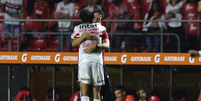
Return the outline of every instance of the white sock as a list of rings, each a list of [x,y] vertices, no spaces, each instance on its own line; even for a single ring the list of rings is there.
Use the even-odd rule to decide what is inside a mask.
[[[89,97],[87,96],[81,96],[81,101],[89,101]]]
[[[102,101],[98,99],[97,99],[93,99],[93,101]]]

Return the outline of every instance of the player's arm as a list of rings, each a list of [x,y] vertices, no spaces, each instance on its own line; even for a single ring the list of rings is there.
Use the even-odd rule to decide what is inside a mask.
[[[71,42],[73,47],[75,47],[81,44],[83,41],[88,40],[92,40],[96,39],[96,35],[95,35],[91,33],[89,33],[82,35],[82,36],[77,38],[76,36],[73,40],[71,37]]]
[[[104,31],[103,34],[103,40],[102,44],[98,44],[94,45],[95,44],[88,45],[88,47],[83,51],[86,53],[90,53],[94,51],[96,49],[101,50],[105,49],[103,50],[108,49],[109,49],[110,45],[108,33]]]
[[[201,56],[201,51],[190,50],[189,53],[190,57],[194,57],[193,58]]]

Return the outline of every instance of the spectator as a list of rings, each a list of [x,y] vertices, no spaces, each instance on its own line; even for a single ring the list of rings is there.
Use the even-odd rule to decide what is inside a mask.
[[[160,37],[159,35],[161,31],[161,28],[164,28],[162,27],[166,28],[165,23],[163,22],[144,22],[143,25],[143,31],[145,32],[147,45],[148,48],[148,52],[153,52],[153,46],[155,50],[155,52],[160,52]],[[164,19],[164,15],[163,14],[160,10],[160,4],[158,2],[154,1],[152,4],[151,8],[149,12],[149,13],[146,14],[144,19],[147,20],[155,20]],[[154,35],[150,35],[146,33],[154,33]]]
[[[87,6],[83,8],[87,9],[91,12],[96,11],[94,10],[100,9],[101,10],[103,8],[99,5],[97,5],[97,1],[99,0],[85,0],[85,2],[87,5]]]
[[[123,86],[116,86],[114,90],[115,95],[117,99],[114,101],[135,101],[135,100],[134,96],[130,95],[126,95],[126,94],[125,90]]]
[[[159,97],[154,95],[155,96],[151,96],[151,87],[147,85],[142,85],[138,88],[137,93],[140,98],[139,97],[139,101],[160,101]]]
[[[22,19],[23,19],[24,15],[23,17],[23,8],[24,10],[23,4],[23,0],[1,0],[0,2],[2,7],[2,5],[5,5],[5,10],[4,19],[7,20]],[[18,36],[21,30],[21,26],[19,21],[13,21],[15,22],[8,21],[4,21],[4,32],[6,32],[10,33],[15,36]],[[7,38],[10,36],[7,34],[5,34],[5,38]]]
[[[73,19],[73,15],[75,10],[75,7],[73,3],[72,3],[68,0],[63,0],[63,1],[58,3],[56,10],[56,16],[54,16],[58,19]],[[62,22],[58,22],[59,24],[59,32],[68,33],[72,33],[72,31],[73,23],[69,21],[64,22],[63,20]],[[71,51],[71,35],[69,34],[67,35],[66,36],[66,49],[67,47],[66,51],[69,52]],[[57,51],[60,52],[61,52],[61,37],[62,36],[58,35],[58,46]],[[64,39],[63,40],[64,42]]]
[[[114,0],[113,3],[115,4],[110,10],[110,18],[115,19],[119,19],[123,20],[132,19],[134,14],[133,11],[133,10],[130,4],[128,3],[123,2],[123,0]],[[131,33],[133,28],[133,24],[132,23],[124,22],[114,22],[112,23],[114,27],[112,28],[113,30],[113,32],[121,33],[125,34],[126,33]],[[116,35],[115,38],[116,36],[115,48],[116,52],[121,52],[121,44],[123,40],[123,39],[122,35]],[[133,50],[133,36],[127,35],[126,38],[127,50],[129,52],[133,52],[134,48]]]
[[[34,7],[33,14],[36,18],[41,19],[49,19],[50,17],[50,10],[49,3],[47,1],[43,0],[38,0],[38,1],[34,3]],[[41,24],[42,25],[34,26],[36,28],[32,31],[37,33],[34,34],[34,36],[38,36],[40,34],[36,32],[46,32],[47,30],[47,28],[48,22],[40,22]]]
[[[181,40],[181,44],[184,44],[185,42],[185,37],[184,39],[185,34],[183,33],[182,22],[176,22],[175,20],[181,20],[182,20],[182,13],[181,15],[182,6],[185,4],[186,0],[170,0],[170,2],[168,6],[166,7],[165,16],[166,19],[170,20],[167,25],[168,27],[169,33],[173,33],[177,34],[180,38]],[[169,36],[169,51],[172,52],[177,52],[177,48],[175,44],[176,43],[175,36]],[[182,46],[181,48],[183,49],[180,49],[184,51],[183,48],[184,48],[183,46],[185,45],[180,45]],[[172,21],[171,21],[173,19],[175,21]]]

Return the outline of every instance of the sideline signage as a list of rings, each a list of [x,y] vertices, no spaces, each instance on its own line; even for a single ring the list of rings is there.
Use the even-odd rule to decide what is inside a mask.
[[[104,60],[105,64],[130,65],[201,65],[201,57],[195,58],[193,58],[189,57],[188,53],[105,53],[105,55]],[[78,53],[76,52],[30,52],[1,52],[0,55],[0,63],[3,64],[77,64],[78,62]]]

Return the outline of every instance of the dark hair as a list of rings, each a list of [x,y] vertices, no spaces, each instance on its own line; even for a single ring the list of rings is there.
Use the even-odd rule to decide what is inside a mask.
[[[112,3],[116,5],[121,5],[123,1],[124,0],[112,0]]]
[[[92,14],[94,19],[94,13],[100,13],[98,14],[102,15],[102,17],[101,21],[103,21],[104,16],[104,12],[102,10],[99,9],[95,10]]]
[[[169,2],[172,6],[172,0],[171,0]],[[177,0],[176,4],[180,2],[180,0]]]
[[[160,6],[159,2],[155,1],[151,3],[153,4],[152,5],[150,10],[148,14],[147,20],[150,20],[154,13],[154,9],[153,8],[154,4],[157,4],[158,6],[158,11],[160,11]],[[148,23],[150,22],[146,22],[146,24]]]
[[[123,92],[124,91],[125,91],[124,87],[120,85],[118,86],[116,86],[114,90],[115,91],[119,90]]]
[[[91,12],[90,11],[86,9],[82,9],[79,16],[83,24],[84,23],[92,23],[93,16]]]
[[[147,95],[147,99],[146,100],[148,101],[149,97],[150,99],[151,93],[151,87],[150,86],[145,84],[146,85],[140,85],[138,89],[137,88],[137,93],[139,96],[139,90],[141,90],[145,91]]]

